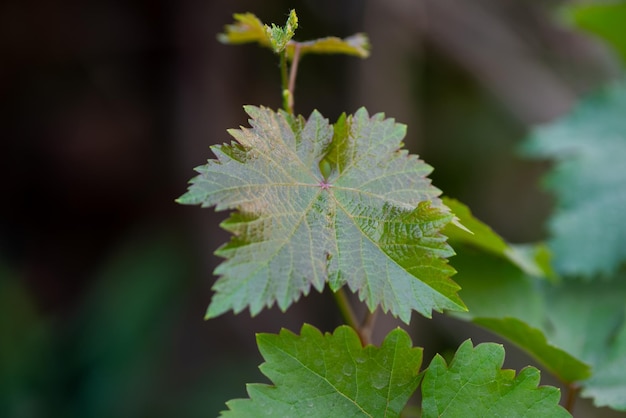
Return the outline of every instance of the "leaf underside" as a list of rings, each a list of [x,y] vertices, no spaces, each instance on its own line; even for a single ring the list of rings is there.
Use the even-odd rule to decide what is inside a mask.
[[[545,386],[538,387],[540,376],[539,370],[529,367],[522,369],[516,377],[514,370],[501,370],[504,358],[504,349],[500,344],[486,343],[473,347],[471,341],[468,340],[460,346],[451,363],[447,365],[444,359],[438,355],[434,358],[426,371],[422,385],[423,405],[423,418],[438,417],[558,417],[567,417],[572,416],[558,404],[561,394],[557,388]]]
[[[344,326],[337,328],[334,333],[324,335],[311,325],[303,325],[300,337],[284,329],[278,334],[258,334],[257,341],[265,362],[260,366],[261,370],[275,385],[249,384],[247,388],[250,399],[238,399],[227,402],[229,410],[222,413],[222,417],[297,417],[398,417],[420,380],[419,370],[422,360],[422,348],[411,348],[411,339],[402,329],[397,329],[388,334],[380,348],[369,345],[363,348],[357,335],[351,328]]]
[[[233,234],[232,240],[216,252],[226,259],[214,272],[220,276],[214,287],[215,293],[207,313],[207,317],[214,317],[232,309],[236,314],[249,306],[252,316],[276,303],[283,312],[302,295],[307,295],[312,287],[321,292],[326,282],[334,292],[346,284],[372,311],[378,306],[408,323],[413,310],[429,317],[433,310],[464,310],[464,305],[455,292],[460,288],[449,278],[454,272],[445,259],[454,254],[441,231],[454,218],[438,197],[440,193],[427,178],[432,168],[416,157],[400,149],[406,128],[379,114],[370,117],[364,108],[349,116],[343,116],[332,126],[315,110],[307,120],[270,109],[247,106],[251,127],[228,131],[237,142],[211,147],[217,158],[196,169],[201,174],[192,180],[188,192],[179,199],[180,203],[213,206],[218,210],[236,209],[221,226]]]

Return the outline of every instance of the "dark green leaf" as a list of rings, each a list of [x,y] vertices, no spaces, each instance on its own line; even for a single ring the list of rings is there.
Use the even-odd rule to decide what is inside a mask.
[[[227,401],[229,411],[223,412],[222,416],[231,418],[240,417],[349,417],[398,417],[420,380],[419,370],[422,360],[422,348],[412,348],[410,337],[401,329],[394,330],[385,339],[380,348],[369,345],[363,348],[357,335],[351,328],[344,326],[337,328],[333,334],[322,334],[311,325],[303,325],[300,337],[286,330],[282,330],[279,335],[258,334],[257,341],[265,362],[260,366],[261,370],[275,385],[249,384],[247,388],[250,398]]]
[[[455,279],[462,287],[461,293],[468,307],[468,312],[454,315],[470,319],[479,317],[498,318],[512,317],[524,320],[528,324],[536,328],[541,326],[545,316],[544,302],[539,283],[531,278],[507,260],[496,256],[477,252],[472,249],[457,247],[457,254],[454,258],[454,265],[459,271]]]
[[[540,374],[537,369],[530,367],[525,368],[515,377],[515,370],[501,370],[504,359],[504,348],[500,345],[492,343],[483,344],[473,347],[469,339],[461,345],[449,366],[441,356],[437,355],[432,361],[425,374],[422,385],[423,403],[423,417],[529,417],[565,417],[572,416],[558,404],[561,395],[557,388],[546,386],[539,386]]]
[[[589,366],[566,350],[567,345],[558,347],[547,341],[544,326],[546,319],[546,309],[540,285],[520,270],[503,259],[481,254],[472,254],[459,249],[459,254],[455,259],[455,264],[459,270],[459,283],[462,287],[462,294],[470,311],[462,316],[469,319],[516,344],[564,382],[573,382],[583,380],[590,376]]]
[[[313,287],[320,292],[327,281],[334,292],[346,284],[373,310],[379,305],[408,323],[412,309],[428,317],[432,310],[464,310],[464,305],[456,294],[458,286],[449,278],[454,272],[445,259],[454,253],[440,232],[453,218],[449,211],[437,197],[440,193],[426,177],[433,169],[415,156],[400,149],[406,128],[379,114],[370,117],[365,109],[360,109],[354,116],[342,117],[334,127],[316,111],[306,120],[264,108],[247,107],[252,127],[229,131],[238,143],[212,147],[218,158],[197,169],[200,175],[193,179],[189,190],[178,202],[238,210],[221,225],[235,236],[217,252],[227,259],[215,270],[221,277],[214,287],[216,291],[207,314],[212,317],[231,309],[238,312],[249,306],[253,315],[275,303],[283,310]],[[325,166],[323,175],[319,166]]]
[[[500,335],[524,349],[550,371],[566,383],[572,383],[577,381],[586,379],[591,375],[591,371],[590,367],[563,350],[549,343],[541,330],[530,326],[521,320],[514,318],[505,318],[501,319],[493,318],[475,318],[474,323],[482,326]]]
[[[459,254],[454,260],[459,272],[455,279],[462,287],[461,294],[469,309],[469,313],[461,315],[467,319],[480,318],[476,322],[515,343],[528,352],[540,363],[564,382],[580,382],[583,396],[593,397],[596,405],[626,411],[626,376],[623,372],[626,362],[626,277],[623,273],[610,282],[579,283],[574,281],[566,281],[557,286],[531,278],[504,260],[459,249]],[[589,364],[593,375],[586,380],[589,375]]]
[[[506,259],[528,274],[538,277],[552,277],[553,273],[549,265],[549,256],[546,248],[542,245],[512,245],[507,243],[487,225],[474,217],[468,207],[455,199],[444,197],[443,201],[457,217],[458,222],[449,224],[443,232],[448,238],[451,245],[455,248],[459,245],[468,245]]]

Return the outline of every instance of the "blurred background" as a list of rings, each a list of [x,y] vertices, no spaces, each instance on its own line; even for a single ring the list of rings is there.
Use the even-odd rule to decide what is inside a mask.
[[[560,17],[558,0],[301,0],[297,1],[209,0],[151,1],[111,0],[78,1],[6,0],[0,6],[0,156],[0,189],[3,202],[0,211],[0,416],[9,418],[70,417],[215,417],[228,399],[245,396],[245,382],[266,381],[256,368],[262,360],[256,349],[254,332],[277,332],[282,326],[297,332],[304,321],[329,332],[342,322],[329,294],[311,294],[283,314],[274,308],[252,319],[247,312],[203,321],[218,259],[211,253],[229,238],[217,225],[227,214],[174,204],[196,167],[212,157],[208,146],[230,140],[225,130],[247,123],[242,104],[281,105],[277,58],[254,45],[233,47],[219,44],[215,36],[236,12],[250,11],[266,22],[284,23],[289,9],[296,8],[301,23],[295,38],[302,40],[328,35],[347,36],[359,31],[369,33],[373,49],[369,60],[335,56],[309,56],[302,61],[296,90],[296,112],[306,115],[316,108],[331,119],[365,105],[371,113],[383,111],[409,127],[406,146],[435,167],[432,181],[448,195],[466,202],[478,216],[511,242],[530,242],[545,238],[543,224],[552,202],[536,185],[547,164],[523,159],[516,150],[530,128],[564,114],[578,97],[618,75],[616,60],[600,41],[570,28]],[[433,322],[416,317],[410,328],[416,345],[426,346],[425,364],[436,351],[454,351],[460,341],[472,336],[475,342],[495,339],[488,334],[438,315]],[[508,352],[510,367],[519,368],[532,361],[520,353]],[[391,318],[381,318],[376,339],[398,324]]]

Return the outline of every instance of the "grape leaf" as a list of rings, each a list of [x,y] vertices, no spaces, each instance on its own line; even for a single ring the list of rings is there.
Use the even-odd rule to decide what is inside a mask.
[[[231,418],[242,417],[374,417],[399,417],[400,413],[421,380],[419,370],[422,360],[422,348],[412,348],[410,338],[404,330],[396,329],[389,333],[379,348],[369,345],[363,348],[357,335],[350,327],[342,326],[336,329],[334,333],[322,335],[315,327],[306,324],[302,327],[300,336],[283,329],[278,335],[268,334],[257,334],[258,345],[265,361],[259,368],[275,385],[249,384],[247,388],[250,399],[238,399],[227,402],[229,410],[222,413],[223,417]]]
[[[538,287],[528,275],[536,277],[550,277],[552,273],[546,258],[546,250],[541,246],[527,246],[523,248],[509,245],[489,227],[474,217],[466,206],[452,199],[444,198],[444,202],[458,217],[461,223],[472,231],[471,234],[451,224],[443,230],[457,251],[454,264],[458,268],[463,297],[467,301],[469,312],[454,315],[471,321],[511,341],[527,352],[546,368],[565,382],[573,382],[586,379],[590,374],[590,367],[564,350],[555,346],[548,341],[541,327],[545,319],[545,310],[541,293],[537,291]],[[484,253],[476,253],[476,248]],[[522,254],[524,249],[530,254]]]
[[[252,13],[234,14],[235,23],[225,26],[225,33],[218,34],[218,40],[223,43],[230,44],[257,43],[261,46],[270,48],[276,53],[283,51],[294,35],[298,24],[297,14],[292,9],[284,27],[273,24],[271,26],[265,25]]]
[[[267,47],[271,47],[269,37],[264,25],[253,13],[244,13],[242,14],[234,14],[235,23],[225,26],[225,32],[217,35],[217,37],[220,42],[227,44],[240,44],[257,42],[260,46]]]
[[[298,48],[301,55],[310,53],[323,54],[339,54],[351,55],[366,59],[370,54],[370,45],[368,37],[362,33],[358,33],[343,39],[336,37],[327,37],[299,43]],[[294,43],[287,45],[287,51],[289,58],[292,58],[295,52],[296,45]]]
[[[555,167],[546,179],[546,186],[557,196],[557,209],[549,223],[551,235],[549,245],[554,255],[554,266],[557,272],[563,275],[580,276],[591,278],[595,275],[611,275],[626,261],[626,226],[623,210],[626,206],[626,172],[623,168],[626,160],[626,83],[613,85],[581,102],[570,114],[555,122],[537,129],[527,143],[525,149],[530,155],[555,159]]]
[[[532,355],[540,363],[564,382],[577,382],[582,388],[582,396],[594,398],[594,405],[626,411],[626,376],[623,372],[626,367],[626,274],[622,272],[610,282],[582,283],[570,280],[555,285],[529,277],[509,263],[490,255],[471,253],[460,247],[454,264],[459,270],[456,280],[462,287],[463,298],[469,309],[468,313],[455,315],[471,320],[510,340]],[[547,345],[536,332],[541,330]],[[515,318],[526,324],[516,323]],[[589,378],[590,365],[592,374]]]
[[[408,324],[412,309],[428,317],[434,310],[464,310],[464,305],[455,292],[460,288],[449,278],[454,272],[445,259],[454,254],[440,230],[454,218],[438,197],[440,193],[426,177],[433,169],[416,157],[399,148],[406,128],[381,114],[370,117],[364,108],[352,116],[342,116],[333,127],[315,110],[307,120],[265,108],[247,106],[251,127],[228,131],[238,142],[211,147],[217,158],[196,169],[201,174],[192,180],[188,192],[179,199],[180,203],[216,206],[216,210],[237,209],[221,226],[235,235],[230,242],[218,250],[217,254],[227,259],[215,271],[220,277],[214,286],[215,292],[206,316],[213,317],[231,309],[237,313],[249,306],[252,316],[275,303],[284,311],[303,294],[307,295],[312,286],[320,292],[327,281],[334,292],[346,284],[373,310],[379,305]]]
[[[611,283],[602,282],[590,283],[568,282],[562,287],[545,289],[545,298],[548,309],[545,329],[549,339],[572,354],[592,365],[593,371],[591,378],[581,383],[583,397],[593,397],[595,406],[608,406],[616,410],[626,411],[626,333],[626,274],[622,273]]]
[[[500,345],[492,343],[480,344],[476,347],[468,340],[459,347],[449,367],[441,356],[435,356],[426,371],[422,385],[423,405],[423,417],[494,417],[498,416],[515,417],[565,417],[572,416],[558,404],[561,394],[557,388],[546,386],[537,387],[540,379],[540,371],[532,367],[523,368],[516,378],[514,370],[501,370],[504,359],[504,348]]]
[[[296,12],[292,10],[285,27],[264,25],[255,15],[250,13],[240,14],[234,14],[235,23],[225,26],[225,32],[218,35],[218,40],[223,43],[231,44],[257,43],[261,46],[269,48],[278,53],[285,50],[288,59],[293,59],[297,48],[300,56],[311,53],[320,54],[344,54],[365,58],[369,57],[370,45],[368,37],[361,32],[343,39],[336,37],[328,37],[300,42],[292,41],[297,24]]]
[[[459,270],[458,281],[462,288],[463,297],[469,308],[468,314],[454,315],[469,320],[507,339],[520,347],[561,380],[569,383],[587,379],[590,375],[590,367],[578,356],[567,349],[567,342],[563,341],[557,345],[550,340],[545,325],[548,321],[546,301],[541,285],[544,281],[539,281],[526,275],[518,268],[503,259],[484,254],[469,253],[462,248],[458,248],[459,255],[455,258],[455,264]]]

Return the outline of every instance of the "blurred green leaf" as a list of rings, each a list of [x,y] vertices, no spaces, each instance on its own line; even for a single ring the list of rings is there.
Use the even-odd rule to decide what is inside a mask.
[[[109,259],[104,261],[94,284],[86,296],[78,318],[69,350],[62,359],[66,368],[81,372],[80,388],[75,391],[75,404],[71,406],[79,416],[91,418],[118,417],[134,417],[154,411],[153,416],[158,416],[153,398],[161,391],[163,362],[169,347],[165,340],[170,333],[179,307],[189,265],[189,260],[177,236],[167,231],[153,230],[131,236],[111,254]]]
[[[448,223],[443,232],[448,238],[450,244],[455,248],[460,245],[468,245],[506,259],[528,274],[539,277],[553,277],[553,273],[549,265],[549,254],[543,245],[511,245],[507,243],[487,225],[475,218],[467,206],[455,199],[443,197],[443,202],[457,216],[458,222]]]
[[[624,62],[626,62],[626,27],[624,23],[626,22],[626,2],[620,1],[612,1],[614,2],[591,3],[568,4],[564,10],[566,16],[570,19],[579,27],[595,34],[599,36],[611,45],[621,57]]]
[[[422,360],[422,348],[412,348],[410,337],[401,329],[391,330],[379,348],[369,345],[363,348],[357,335],[352,328],[345,326],[338,327],[333,334],[323,334],[311,325],[303,325],[300,336],[283,329],[279,335],[261,334],[257,336],[258,346],[266,362],[259,366],[263,372],[275,385],[249,384],[247,388],[250,398],[227,401],[229,410],[222,413],[222,417],[329,417],[375,416],[399,417],[400,413],[420,382],[419,370]]]
[[[440,355],[435,356],[426,371],[422,385],[423,405],[423,417],[515,417],[519,416],[536,417],[565,417],[572,416],[558,404],[561,395],[558,389],[550,386],[538,386],[540,379],[540,371],[531,367],[524,368],[516,377],[514,370],[501,370],[504,359],[504,348],[500,345],[492,343],[480,344],[474,348],[468,339],[458,349],[449,366]]]
[[[0,416],[8,418],[26,416],[42,416],[48,408],[46,396],[50,383],[55,384],[55,376],[46,375],[50,370],[54,346],[49,324],[36,308],[35,301],[17,274],[0,260]]]
[[[453,224],[449,224],[444,230],[444,234],[448,237],[450,244],[457,243],[468,244],[497,255],[505,256],[508,246],[505,241],[488,226],[473,216],[469,208],[458,200],[447,197],[443,197],[443,201],[451,210],[459,220],[460,224],[467,228],[465,230]]]
[[[546,308],[539,284],[505,260],[491,256],[461,250],[454,264],[459,270],[458,281],[462,288],[461,294],[469,309],[468,313],[456,315],[473,321],[519,346],[560,379],[565,382],[571,382],[587,379],[590,373],[589,366],[562,348],[548,342],[542,326],[545,322]]]
[[[461,294],[469,309],[469,313],[455,313],[455,316],[470,320],[508,339],[527,352],[564,382],[578,381],[583,388],[582,396],[594,398],[594,404],[620,410],[626,410],[626,401],[623,395],[626,387],[626,376],[623,372],[626,361],[626,273],[621,273],[611,282],[580,283],[575,281],[567,281],[556,285],[527,276],[509,263],[497,257],[461,249],[455,260],[455,267],[460,271],[455,279],[462,287]],[[585,380],[587,366],[591,366],[592,376]]]
[[[583,283],[567,282],[563,287],[547,288],[545,292],[545,303],[548,309],[545,330],[550,341],[566,350],[573,355],[592,365],[593,376],[582,383],[584,397],[592,397],[596,406],[608,406],[616,410],[626,411],[626,333],[626,273],[622,272],[617,281],[609,283],[598,282],[592,283]]]
[[[520,320],[515,318],[475,318],[473,322],[490,330],[514,343],[525,350],[556,376],[566,383],[571,383],[589,378],[591,374],[591,370],[590,366],[582,362],[573,356],[561,349],[549,343],[541,330],[532,327]]]
[[[624,167],[626,154],[626,82],[612,85],[582,101],[572,112],[553,123],[536,129],[523,149],[531,156],[554,159],[555,165],[544,184],[557,196],[557,208],[549,223],[551,237],[549,244],[554,256],[554,267],[561,275],[582,276],[589,279],[602,275],[612,275],[626,259],[626,224],[624,216],[626,205],[626,171]]]
[[[454,316],[471,320],[478,317],[501,318],[513,317],[524,320],[528,324],[536,328],[540,327],[545,317],[545,308],[539,280],[531,278],[507,260],[496,256],[478,252],[470,248],[457,248],[457,255],[453,260],[458,272],[455,278],[462,288],[460,292],[468,307],[468,312],[459,313],[453,312]]]

